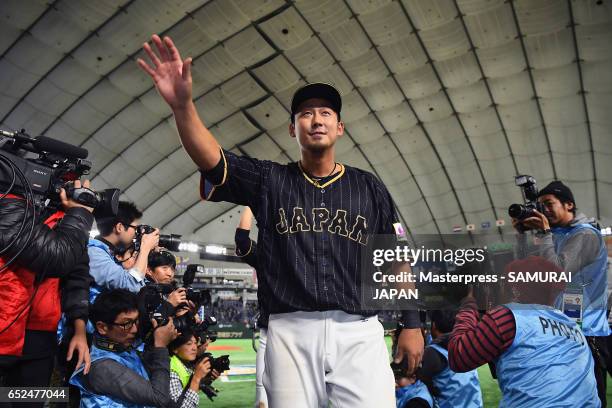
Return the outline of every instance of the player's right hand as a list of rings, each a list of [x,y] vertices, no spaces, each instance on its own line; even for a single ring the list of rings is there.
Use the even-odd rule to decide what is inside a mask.
[[[173,110],[185,108],[192,100],[192,86],[191,65],[192,61],[191,56],[183,61],[178,50],[170,38],[166,35],[162,40],[158,35],[154,35],[150,38],[157,50],[159,57],[147,42],[143,44],[143,48],[152,63],[152,67],[140,57],[137,61],[139,67],[144,71],[152,78],[158,91],[163,98]]]
[[[404,358],[407,358],[408,367],[407,372],[409,375],[414,373],[419,366],[421,362],[424,351],[424,339],[420,328],[416,328],[412,329],[403,329],[400,333],[398,338],[397,353],[394,357],[394,361],[397,363],[401,362]]]

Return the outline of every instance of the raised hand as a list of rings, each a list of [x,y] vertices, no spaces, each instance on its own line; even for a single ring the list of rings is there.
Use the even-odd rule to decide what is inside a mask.
[[[185,149],[193,161],[200,169],[209,170],[215,167],[221,159],[220,145],[215,138],[205,126],[198,114],[192,96],[191,58],[182,59],[177,49],[169,37],[164,37],[163,41],[156,35],[152,35],[152,42],[157,49],[155,53],[149,44],[145,43],[143,47],[151,62],[152,66],[143,60],[138,58],[138,65],[152,78],[159,93],[172,109],[181,141]]]
[[[192,95],[191,58],[182,60],[178,50],[168,35],[162,39],[158,35],[154,35],[150,38],[157,50],[159,57],[148,43],[144,43],[143,48],[149,57],[153,66],[152,67],[140,57],[137,61],[138,65],[144,71],[152,78],[159,93],[173,110],[183,108],[192,101]]]

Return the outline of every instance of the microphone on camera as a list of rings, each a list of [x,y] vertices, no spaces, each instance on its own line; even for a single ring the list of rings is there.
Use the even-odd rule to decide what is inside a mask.
[[[32,146],[29,148],[23,147],[30,151],[37,152],[43,151],[62,155],[72,159],[86,159],[88,156],[88,150],[84,148],[63,142],[59,140],[44,136],[39,136],[35,138],[31,137],[23,131],[15,132],[0,130],[0,136],[9,138],[20,144],[26,144]]]
[[[88,157],[88,150],[84,148],[76,146],[51,138],[43,136],[39,136],[33,139],[33,144],[40,150],[52,153],[62,154],[70,158],[79,159],[84,159]]]

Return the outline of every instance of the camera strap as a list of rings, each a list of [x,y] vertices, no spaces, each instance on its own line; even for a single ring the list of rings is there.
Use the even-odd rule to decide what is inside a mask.
[[[102,338],[96,335],[93,339],[93,343],[94,343],[96,347],[102,350],[118,353],[129,351],[133,348],[131,347],[126,347],[120,344],[105,338]]]
[[[186,396],[186,393],[189,388],[191,382],[194,374],[192,373],[189,378],[178,400],[176,405],[177,407],[181,407]]]
[[[93,238],[103,243],[108,246],[110,251],[114,252],[116,249],[115,245],[110,242],[100,235],[98,235]]]

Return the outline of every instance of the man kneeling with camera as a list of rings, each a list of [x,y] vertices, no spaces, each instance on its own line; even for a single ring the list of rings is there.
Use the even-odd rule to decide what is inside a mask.
[[[69,382],[81,389],[81,407],[136,407],[155,406],[160,407],[175,406],[169,395],[169,356],[167,346],[179,335],[170,317],[166,325],[158,325],[156,321],[151,322],[153,326],[152,343],[146,347],[144,353],[139,353],[136,348],[139,342],[138,333],[139,312],[137,295],[124,289],[116,289],[102,292],[96,299],[90,310],[90,319],[96,328],[91,353],[91,367],[88,375],[84,375],[82,369],[75,372]]]

